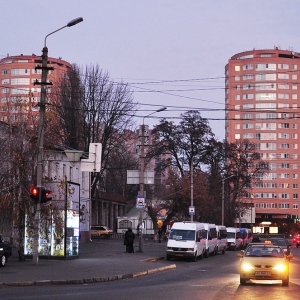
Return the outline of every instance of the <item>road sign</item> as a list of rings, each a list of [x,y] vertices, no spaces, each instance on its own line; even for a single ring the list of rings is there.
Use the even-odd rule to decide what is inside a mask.
[[[136,204],[136,208],[140,209],[144,209],[145,207],[145,197],[141,196],[137,196]]]
[[[189,215],[195,215],[195,206],[189,206]]]

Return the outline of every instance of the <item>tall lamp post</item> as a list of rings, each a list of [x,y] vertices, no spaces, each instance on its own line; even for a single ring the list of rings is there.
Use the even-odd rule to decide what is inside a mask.
[[[36,69],[42,69],[42,75],[41,82],[35,82],[41,85],[41,95],[39,105],[40,108],[39,113],[38,142],[37,172],[37,185],[36,185],[39,190],[39,198],[37,204],[36,212],[35,217],[35,227],[34,242],[33,261],[38,265],[38,254],[39,234],[40,212],[40,207],[42,191],[43,185],[42,186],[43,166],[43,157],[44,135],[44,125],[45,109],[47,85],[47,75],[49,68],[47,67],[48,53],[48,49],[46,45],[46,40],[48,36],[67,27],[73,26],[83,21],[83,17],[79,17],[70,21],[64,26],[46,35],[44,42],[44,47],[42,51],[42,66],[36,67]]]
[[[145,148],[144,150],[145,144],[145,127],[144,122],[145,118],[146,118],[155,113],[163,111],[167,109],[167,107],[161,107],[161,108],[143,117],[143,122],[141,128],[141,144],[140,165],[140,189],[139,196],[144,197],[145,199],[144,186],[144,178],[145,160],[144,162],[145,156]],[[143,252],[143,245],[142,241],[143,233],[143,215],[144,209],[140,209],[139,222],[139,252]]]
[[[224,186],[225,180],[229,179],[235,176],[236,175],[232,175],[228,177],[223,179],[222,180],[222,225],[224,225],[224,200],[225,202],[224,195]]]

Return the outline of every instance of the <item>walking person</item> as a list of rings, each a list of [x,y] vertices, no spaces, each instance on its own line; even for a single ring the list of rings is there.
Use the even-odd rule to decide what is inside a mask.
[[[159,243],[161,243],[162,236],[162,232],[161,228],[159,228],[158,233]]]
[[[134,249],[133,244],[134,244],[135,234],[133,233],[131,228],[127,228],[129,229],[125,232],[124,245],[126,245],[126,253],[134,253]]]

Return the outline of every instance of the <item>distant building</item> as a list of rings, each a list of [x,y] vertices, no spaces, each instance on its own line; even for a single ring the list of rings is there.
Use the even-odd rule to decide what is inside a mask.
[[[261,158],[269,163],[270,167],[269,174],[262,177],[260,182],[253,186],[250,197],[241,201],[253,204],[255,220],[242,220],[243,223],[252,223],[261,226],[261,231],[267,233],[269,229],[264,227],[268,227],[286,223],[296,223],[300,215],[299,204],[299,175],[300,167],[299,162],[300,152],[299,133],[300,123],[299,112],[300,90],[299,86],[300,72],[300,53],[276,48],[263,50],[252,50],[239,53],[230,58],[225,68],[226,134],[227,142],[233,142],[243,139],[247,139],[257,145],[257,151],[261,154]]]
[[[22,55],[8,56],[0,60],[0,80],[1,84],[0,109],[0,121],[15,123],[22,115],[22,110],[28,114],[28,110],[32,110],[33,114],[39,110],[38,103],[40,100],[41,85],[34,85],[36,81],[41,81],[41,69],[35,69],[36,66],[42,64],[42,58],[34,54],[30,55]],[[48,57],[48,67],[52,66],[54,70],[48,72],[47,80],[50,82],[54,82],[65,76],[72,65],[64,60]],[[51,95],[51,84],[47,88],[47,94]],[[48,95],[46,102],[49,101]]]

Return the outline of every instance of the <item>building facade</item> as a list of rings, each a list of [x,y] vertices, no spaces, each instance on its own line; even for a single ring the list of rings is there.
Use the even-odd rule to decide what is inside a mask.
[[[291,223],[297,223],[299,216],[299,169],[300,145],[299,140],[300,116],[299,112],[300,90],[299,84],[300,74],[300,53],[276,48],[272,49],[247,51],[236,54],[230,58],[225,68],[225,96],[226,118],[225,135],[228,142],[246,139],[257,145],[257,152],[261,153],[261,158],[269,163],[270,170],[268,174],[264,176],[254,185],[249,199],[243,199],[244,202],[252,203],[255,217],[255,225],[261,227],[261,232],[268,233],[269,228],[263,228],[267,223],[267,227]]]
[[[34,84],[36,81],[40,82],[42,69],[35,69],[37,66],[42,64],[42,58],[34,54],[30,55],[22,55],[8,56],[0,60],[0,83],[1,81],[0,121],[15,123],[22,117],[22,110],[28,114],[28,110],[32,110],[33,114],[37,113],[39,110],[38,104],[40,101],[41,85]],[[48,67],[53,67],[53,70],[48,71],[47,81],[54,82],[65,76],[72,65],[64,60],[48,57]],[[51,93],[51,85],[49,84],[47,91],[47,101],[51,101],[49,100]]]

